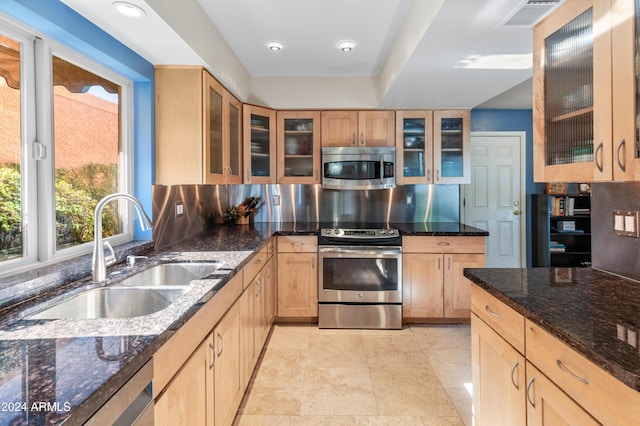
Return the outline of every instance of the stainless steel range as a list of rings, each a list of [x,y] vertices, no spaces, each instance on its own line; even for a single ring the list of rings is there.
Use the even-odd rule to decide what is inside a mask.
[[[397,229],[382,228],[376,229],[352,229],[322,228],[319,237],[319,308],[318,319],[320,328],[357,328],[402,329],[402,239]]]

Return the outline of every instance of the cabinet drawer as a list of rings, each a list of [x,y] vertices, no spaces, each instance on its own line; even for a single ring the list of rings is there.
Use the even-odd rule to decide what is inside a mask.
[[[268,255],[269,249],[269,244],[265,245],[256,253],[253,256],[245,266],[244,265],[243,272],[244,277],[243,282],[243,290],[246,289],[267,262],[269,257]]]
[[[449,236],[441,237],[435,237],[429,236],[425,237],[409,236],[403,238],[403,252],[408,253],[485,253],[485,237],[453,237]]]
[[[307,253],[317,252],[317,236],[278,236],[278,252]]]
[[[526,321],[526,358],[568,395],[584,408],[595,418],[603,424],[637,424],[637,420],[640,416],[640,393],[627,386],[609,374],[531,321]]]
[[[242,293],[242,274],[237,274],[197,312],[153,355],[153,394],[154,398],[160,394],[172,378],[205,338],[216,324],[224,315]]]
[[[476,285],[472,283],[471,288],[471,310],[476,314],[515,348],[523,354],[525,353],[525,329],[525,320],[523,316]]]

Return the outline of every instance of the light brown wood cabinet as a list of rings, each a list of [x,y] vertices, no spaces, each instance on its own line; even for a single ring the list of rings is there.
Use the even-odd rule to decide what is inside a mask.
[[[277,183],[321,184],[320,165],[321,160],[320,137],[320,111],[277,111]]]
[[[422,110],[413,110],[403,111],[396,111],[396,158],[398,174],[397,184],[429,184],[434,183],[451,184],[455,183],[459,184],[470,183],[470,110],[444,110],[440,111]]]
[[[159,349],[154,356],[154,391],[156,423],[161,424],[190,424],[222,426],[232,424],[251,376],[270,330],[275,314],[275,298],[273,282],[274,239],[272,239],[208,302]],[[251,281],[245,285],[245,276]]]
[[[224,426],[232,424],[237,410],[244,394],[245,386],[243,379],[244,373],[242,366],[241,316],[241,302],[237,300],[214,329],[211,337],[212,341],[212,350],[214,354],[214,412],[215,426]]]
[[[538,325],[529,320],[475,284],[471,284],[472,300],[472,361],[474,420],[477,425],[509,424],[548,425],[635,424],[640,415],[637,392],[606,372]]]
[[[633,177],[631,170],[638,161],[635,152],[636,146],[635,127],[635,94],[628,84],[635,81],[634,36],[630,21],[634,8],[631,1],[616,3],[616,9],[624,9],[624,15],[612,20],[612,0],[576,0],[564,3],[534,28],[534,67],[533,71],[534,99],[534,177],[535,181],[587,182],[596,181],[627,180]],[[618,18],[626,22],[626,28],[618,29]],[[612,37],[621,45],[612,50]],[[627,123],[618,126],[618,119]],[[615,140],[614,135],[614,116],[616,121]],[[622,96],[619,103],[615,95]],[[614,68],[617,75],[611,75]]]
[[[445,318],[468,319],[470,315],[471,300],[469,283],[462,274],[464,268],[483,267],[485,263],[485,237],[454,237],[408,236],[403,238],[403,318],[412,320]]]
[[[308,320],[318,316],[318,303],[317,236],[281,236],[277,238],[278,246],[278,256],[277,260],[278,274],[277,298],[278,302],[277,318],[300,319]]]
[[[196,184],[241,183],[242,157],[241,136],[241,103],[206,71],[201,67],[179,66],[157,66],[155,72],[156,106],[156,183],[168,185],[177,184]]]
[[[472,371],[474,418],[475,424],[479,426],[506,425],[527,425],[527,418],[525,398],[526,381],[525,377],[525,358],[504,339],[486,324],[474,313],[471,317],[472,335]]]
[[[377,110],[355,111],[356,110],[336,111],[330,110],[321,112],[322,121],[321,134],[323,147],[395,146],[395,111]]]
[[[214,388],[213,355],[211,348],[213,337],[210,333],[207,338],[200,344],[173,379],[166,387],[160,397],[155,400],[154,407],[154,424],[171,426],[178,425],[201,425],[214,426]]]
[[[244,175],[244,183],[249,184],[269,184],[276,183],[276,111],[271,109],[247,104],[243,104]]]
[[[527,425],[542,426],[546,426],[568,424],[574,424],[582,426],[595,426],[600,424],[587,413],[583,408],[570,398],[557,386],[529,362],[527,360],[526,365],[526,369],[528,381],[528,390]]]

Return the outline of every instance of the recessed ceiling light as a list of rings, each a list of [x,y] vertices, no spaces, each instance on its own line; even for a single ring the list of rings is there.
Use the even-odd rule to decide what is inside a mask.
[[[272,51],[276,52],[282,50],[284,46],[283,45],[282,43],[276,41],[272,41],[267,43],[267,47]]]
[[[113,5],[119,13],[131,17],[140,17],[146,15],[145,10],[138,6],[134,4],[128,2],[122,1],[116,1],[111,4]]]
[[[343,52],[350,52],[356,45],[357,44],[353,41],[349,40],[344,40],[337,43],[337,48]]]

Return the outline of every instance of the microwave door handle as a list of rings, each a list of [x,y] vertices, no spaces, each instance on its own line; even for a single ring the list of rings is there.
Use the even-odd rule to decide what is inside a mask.
[[[384,159],[382,155],[381,154],[379,158],[380,164],[380,174],[381,172],[380,179],[380,184],[384,184]]]

